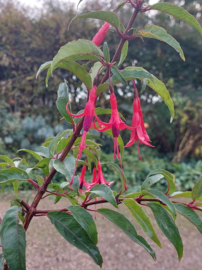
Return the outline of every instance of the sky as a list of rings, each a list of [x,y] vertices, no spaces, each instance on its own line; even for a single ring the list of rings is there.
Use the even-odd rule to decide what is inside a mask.
[[[42,5],[43,0],[20,0],[18,1],[27,6],[33,7],[37,7],[40,8]],[[150,4],[154,4],[158,2],[160,0],[150,0],[149,2]],[[60,0],[65,2],[69,1],[74,2],[76,2],[77,4],[78,0]]]

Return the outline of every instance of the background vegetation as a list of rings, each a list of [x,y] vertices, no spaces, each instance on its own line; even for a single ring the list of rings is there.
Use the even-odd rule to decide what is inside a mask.
[[[45,1],[43,10],[37,12],[22,7],[15,1],[10,0],[6,1],[0,0],[0,154],[14,156],[16,151],[20,148],[36,149],[47,138],[55,135],[60,131],[68,126],[66,122],[62,121],[55,105],[59,83],[66,80],[73,100],[77,92],[77,98],[73,104],[73,112],[83,109],[85,102],[85,91],[78,80],[70,72],[63,70],[56,70],[46,89],[44,72],[36,81],[35,75],[40,65],[53,57],[61,46],[72,40],[80,38],[91,39],[102,23],[94,20],[75,20],[68,32],[68,25],[71,19],[76,15],[77,11],[70,3],[62,4],[58,1]],[[141,93],[141,100],[144,119],[147,124],[149,134],[155,149],[141,146],[143,161],[139,161],[136,146],[124,153],[123,158],[124,169],[129,183],[135,182],[139,185],[151,169],[160,168],[168,169],[175,174],[178,186],[182,189],[191,189],[202,171],[202,64],[200,60],[202,53],[202,41],[197,32],[187,25],[185,29],[181,21],[173,26],[173,18],[167,15],[150,12],[138,18],[134,27],[139,29],[147,23],[159,24],[179,41],[185,54],[186,62],[182,61],[177,53],[169,47],[159,41],[146,39],[136,39],[130,43],[131,47],[126,62],[130,65],[142,66],[163,81],[171,92],[175,104],[176,116],[172,124],[169,124],[169,111],[162,101],[149,89],[141,89],[142,85],[137,85]],[[131,84],[124,88],[121,84],[116,90],[121,111],[129,124],[132,117],[132,106],[131,102],[132,88]],[[180,0],[173,1],[160,1],[174,3],[183,6],[201,22],[202,1]],[[104,141],[103,152],[103,160],[112,159],[111,149],[112,141],[107,135],[101,134]],[[92,10],[101,9],[101,5],[108,9],[110,4],[112,8],[115,1],[104,1],[100,4],[94,1],[90,1],[81,7]],[[111,30],[106,39],[115,51],[118,40],[117,34]],[[131,11],[126,7],[121,14],[123,24]],[[101,95],[101,104],[109,104],[108,95]],[[115,176],[105,167],[105,172],[110,181]],[[126,131],[122,134],[124,142],[128,141],[130,134]]]

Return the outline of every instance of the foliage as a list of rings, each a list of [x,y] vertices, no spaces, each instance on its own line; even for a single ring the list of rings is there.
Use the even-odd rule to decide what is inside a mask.
[[[18,151],[30,154],[35,159],[34,163],[18,157],[12,159],[5,155],[1,155],[0,184],[2,191],[7,184],[12,184],[16,197],[3,218],[0,229],[0,234],[3,253],[1,257],[1,269],[4,263],[4,270],[19,270],[26,269],[25,253],[26,245],[26,232],[33,218],[47,216],[60,235],[71,244],[89,255],[101,268],[103,261],[97,245],[97,230],[94,221],[89,212],[94,212],[103,215],[124,232],[133,241],[145,249],[155,261],[156,256],[154,251],[150,245],[142,236],[138,235],[134,226],[123,214],[119,213],[119,205],[123,204],[138,222],[145,233],[161,248],[161,244],[149,218],[144,209],[146,205],[152,212],[160,229],[176,249],[180,261],[183,255],[183,245],[179,231],[175,222],[176,216],[180,214],[187,218],[202,232],[202,221],[195,211],[202,211],[201,205],[202,197],[202,177],[199,177],[191,192],[177,191],[177,183],[174,175],[165,168],[152,164],[153,168],[148,168],[143,162],[139,184],[134,186],[131,179],[131,187],[128,191],[127,178],[123,169],[128,166],[134,172],[134,155],[131,150],[124,150],[137,142],[138,156],[141,161],[140,149],[143,145],[152,148],[151,141],[146,130],[137,87],[141,86],[145,93],[152,91],[159,96],[168,108],[172,122],[175,114],[172,96],[164,83],[153,74],[141,67],[136,67],[128,65],[124,66],[130,48],[130,40],[147,38],[156,39],[168,44],[176,50],[184,61],[184,54],[178,42],[162,28],[154,25],[143,27],[139,30],[131,29],[138,13],[146,13],[150,10],[158,10],[175,17],[189,24],[202,34],[202,29],[195,18],[181,7],[170,3],[159,3],[152,6],[143,7],[143,1],[138,0],[134,2],[130,0],[125,2],[133,12],[125,29],[116,13],[117,9],[123,9],[123,3],[117,7],[114,12],[101,10],[80,15],[71,22],[75,23],[82,19],[91,18],[106,21],[92,40],[82,39],[82,31],[74,32],[80,38],[69,42],[60,48],[51,61],[46,62],[40,66],[37,75],[46,70],[47,74],[46,84],[51,74],[59,67],[63,72],[69,71],[72,79],[77,77],[79,85],[84,84],[87,97],[84,109],[74,114],[69,94],[71,90],[66,81],[61,83],[55,96],[56,106],[64,121],[68,123],[70,128],[59,130],[54,135],[54,130],[45,125],[44,116],[34,119],[26,117],[23,121],[23,126],[26,134],[44,138],[45,142],[37,149],[22,149]],[[129,80],[133,89],[133,102],[128,110],[132,112],[132,124],[127,123],[119,110],[119,104],[114,86],[121,85],[127,85]],[[109,160],[103,161],[101,153],[102,140],[95,134],[89,133],[89,129],[99,133],[105,132],[113,139],[114,149],[113,159],[117,159],[118,164]],[[48,209],[38,209],[39,201],[53,195],[56,203],[63,197],[71,203],[67,208],[54,210]],[[37,192],[35,197],[31,204],[17,198],[20,182],[31,183]],[[114,27],[114,31],[121,41],[112,58],[108,44],[101,45],[104,40],[110,25]],[[119,177],[115,191],[111,187],[114,182],[102,174],[106,165]],[[103,96],[110,101],[111,109],[107,109],[109,105],[104,101],[104,108],[97,107],[97,102],[102,103]],[[195,170],[190,170],[189,174],[198,175],[201,168],[201,163],[197,163]],[[122,135],[126,130],[130,130],[130,138],[128,143],[124,146],[125,139]],[[92,181],[86,181],[85,175],[87,168],[91,174]],[[58,175],[64,179],[63,183],[53,181]],[[102,204],[109,205],[114,209],[103,208]],[[123,70],[118,68],[117,63],[123,63]],[[177,198],[188,198],[189,202],[185,200],[176,201]],[[13,72],[12,65],[8,66],[8,72]],[[82,168],[80,176],[77,169],[81,164]],[[91,209],[97,205],[102,205],[100,209]],[[109,122],[101,117],[110,116]],[[176,164],[169,165],[166,161],[166,165],[174,168]],[[5,34],[6,25],[1,25]],[[59,30],[54,41],[59,45],[57,38]],[[42,46],[43,51],[50,44]],[[44,92],[44,106],[47,102]],[[25,23],[27,18],[21,13]],[[75,100],[80,95],[75,92]],[[32,99],[30,106],[35,105]],[[151,102],[152,106],[157,107],[155,103]],[[126,39],[129,44],[124,46]],[[129,153],[124,156],[124,151]],[[37,27],[37,24],[31,25]]]

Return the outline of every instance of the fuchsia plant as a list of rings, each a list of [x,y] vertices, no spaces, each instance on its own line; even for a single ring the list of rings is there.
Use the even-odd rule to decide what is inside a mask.
[[[68,98],[68,88],[66,83],[61,83],[58,90],[57,107],[66,121],[72,124],[72,129],[62,131],[56,137],[48,139],[37,152],[25,149],[19,150],[30,153],[37,161],[35,166],[31,167],[18,157],[18,162],[5,156],[0,156],[5,162],[0,171],[0,184],[2,188],[8,183],[12,183],[17,197],[19,181],[29,181],[36,190],[36,194],[31,204],[17,198],[6,212],[1,223],[0,234],[3,253],[0,256],[0,270],[26,270],[25,254],[26,246],[26,232],[33,218],[47,216],[56,229],[68,242],[89,255],[101,267],[103,262],[97,245],[98,241],[96,225],[89,211],[95,212],[108,219],[118,227],[135,242],[143,248],[156,260],[155,253],[148,242],[141,236],[137,234],[135,227],[123,214],[119,213],[119,205],[123,204],[137,221],[147,235],[161,248],[161,244],[149,218],[144,210],[145,207],[151,209],[158,225],[177,251],[179,260],[183,257],[183,244],[175,220],[177,213],[181,214],[189,220],[202,232],[202,222],[195,211],[202,211],[200,200],[202,200],[202,176],[198,181],[191,192],[176,192],[175,177],[167,171],[160,169],[150,172],[138,192],[132,193],[128,192],[121,157],[125,148],[121,135],[122,130],[129,129],[131,133],[130,139],[125,147],[131,147],[136,141],[140,158],[139,143],[152,147],[150,140],[144,125],[143,116],[136,83],[138,79],[155,91],[164,101],[171,113],[171,120],[174,116],[174,106],[169,93],[164,84],[153,75],[141,67],[127,67],[120,71],[118,67],[124,62],[127,55],[129,41],[136,38],[152,38],[160,40],[172,46],[184,61],[184,55],[179,43],[162,28],[155,25],[148,25],[142,30],[132,28],[134,21],[139,13],[154,10],[166,13],[184,21],[195,27],[202,35],[202,30],[195,18],[182,8],[169,3],[160,3],[142,8],[144,0],[126,0],[117,6],[114,12],[106,11],[95,11],[82,14],[73,19],[86,18],[100,19],[105,22],[92,41],[80,39],[75,41],[69,42],[60,49],[53,60],[41,65],[37,74],[48,68],[46,82],[56,68],[63,68],[77,76],[86,87],[88,92],[86,104],[83,113],[73,114],[70,108],[70,102]],[[114,159],[118,157],[120,166],[110,161],[104,164],[111,166],[119,176],[122,186],[118,192],[111,189],[112,182],[108,182],[102,171],[102,163],[100,159],[100,146],[90,132],[92,129],[110,134],[114,142]],[[133,113],[131,125],[127,125],[119,112],[116,97],[116,90],[114,86],[120,83],[126,84],[131,80],[134,88]],[[70,202],[65,209],[59,209],[54,211],[50,209],[38,209],[39,201],[53,195],[56,203],[62,198],[66,199]],[[106,42],[102,44],[110,27],[120,36],[120,42],[112,59]],[[129,5],[133,12],[125,29],[116,13],[125,5]],[[102,93],[110,93],[110,102],[111,108],[100,108],[96,106]],[[168,187],[167,191],[161,192],[153,186],[162,179],[166,180]],[[51,181],[56,174],[62,174],[66,181],[56,184]],[[105,122],[100,119],[100,114],[111,114],[109,122]],[[188,203],[176,200],[179,196],[191,199]],[[89,180],[85,175],[87,168],[92,174]],[[36,179],[31,177],[33,169],[38,173]],[[97,205],[102,206],[94,210],[90,208]],[[83,165],[79,176],[79,165]],[[111,210],[112,206],[118,211]],[[103,204],[107,205],[104,209]],[[106,207],[111,204],[110,208]]]

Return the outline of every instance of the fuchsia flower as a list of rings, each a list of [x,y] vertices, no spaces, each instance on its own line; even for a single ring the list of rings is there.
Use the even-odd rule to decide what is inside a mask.
[[[129,141],[126,145],[125,147],[127,147],[131,146],[136,140],[138,148],[139,158],[141,160],[140,152],[139,147],[138,140],[142,143],[151,147],[154,147],[148,142],[152,142],[151,141],[146,131],[144,124],[142,112],[141,107],[140,100],[138,96],[136,85],[134,79],[133,82],[135,93],[135,97],[133,103],[133,112],[132,125],[134,128],[131,132],[130,140]]]
[[[86,169],[86,165],[84,165],[82,169],[81,174],[79,178],[79,193],[82,193],[83,191],[83,185],[88,191],[89,187],[89,184],[85,182],[85,175]]]
[[[110,182],[107,182],[104,177],[103,175],[102,168],[100,161],[99,160],[97,164],[98,166],[98,174],[97,171],[96,166],[93,170],[93,177],[92,182],[93,183],[89,184],[90,188],[97,184],[111,185],[115,182],[114,181]]]
[[[109,129],[112,129],[112,132],[114,140],[114,159],[117,157],[119,159],[120,165],[122,171],[122,175],[124,180],[125,190],[127,190],[127,187],[125,181],[121,159],[119,151],[118,143],[117,139],[120,133],[120,129],[126,129],[124,128],[130,129],[134,129],[134,127],[131,127],[127,125],[121,120],[117,107],[117,102],[116,97],[114,93],[111,93],[110,97],[110,101],[112,112],[111,117],[109,123],[102,122],[97,116],[95,113],[95,117],[97,120],[100,128],[97,128],[95,122],[94,124],[94,128],[100,132],[105,131]]]
[[[95,45],[99,46],[104,39],[109,29],[110,25],[107,21],[100,29],[95,36],[92,41]]]

